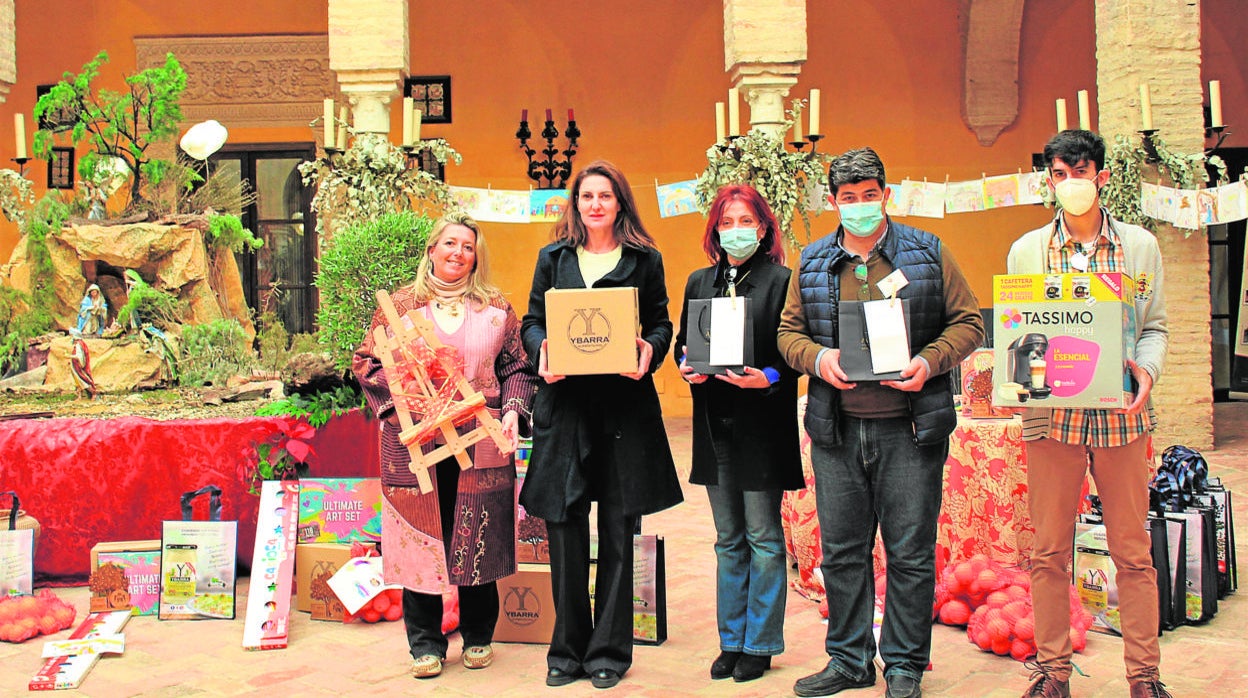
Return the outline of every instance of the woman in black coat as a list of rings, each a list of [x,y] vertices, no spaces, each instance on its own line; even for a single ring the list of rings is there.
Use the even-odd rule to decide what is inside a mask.
[[[534,403],[532,453],[519,500],[527,512],[547,520],[556,618],[548,655],[547,686],[564,686],[588,674],[595,688],[614,687],[631,665],[633,614],[633,536],[641,517],[683,501],[652,377],[669,348],[672,336],[662,258],[638,218],[631,189],[621,172],[607,161],[596,161],[577,174],[571,186],[571,203],[554,228],[554,242],[539,251],[527,312],[522,322],[522,340],[542,379]],[[548,371],[545,292],[551,288],[636,287],[641,325],[636,372],[617,375],[560,376]],[[597,501],[598,560],[594,614],[591,618],[588,590],[589,540],[588,516],[591,501]]]
[[[683,377],[690,383],[693,400],[693,464],[690,481],[707,487],[717,534],[717,615],[721,652],[710,668],[711,679],[733,678],[737,682],[758,679],[770,665],[770,657],[783,652],[783,626],[787,589],[787,570],[780,507],[783,490],[803,488],[797,418],[797,375],[778,352],[776,337],[790,276],[773,213],[758,192],[747,184],[721,187],[709,211],[703,246],[712,265],[694,272],[688,279],[675,355]],[[697,371],[686,363],[691,300],[726,297],[749,298],[753,360],[743,367],[712,376]],[[702,332],[705,326],[694,318],[693,331]]]

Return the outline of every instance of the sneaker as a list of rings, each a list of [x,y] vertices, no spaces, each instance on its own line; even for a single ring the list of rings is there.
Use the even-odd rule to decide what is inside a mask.
[[[1025,667],[1032,669],[1031,684],[1021,698],[1070,698],[1069,682],[1058,678],[1053,674],[1051,669],[1041,664],[1033,662],[1026,662]]]
[[[1130,698],[1172,698],[1171,694],[1165,690],[1164,685],[1157,679],[1146,679],[1130,683]]]
[[[712,664],[710,670],[710,678],[713,680],[727,679],[733,676],[733,672],[738,662],[742,656],[741,652],[722,651]]]
[[[922,694],[920,681],[912,677],[898,674],[886,677],[886,698],[921,698]]]
[[[874,685],[876,681],[874,665],[869,665],[866,677],[861,680],[854,680],[835,670],[830,661],[827,666],[821,671],[798,680],[795,684],[794,691],[797,696],[802,697],[828,696],[847,689],[868,687]]]
[[[465,648],[462,658],[463,665],[469,669],[481,669],[491,665],[493,658],[493,653],[492,646],[487,645],[485,646],[473,646]]]
[[[443,670],[442,659],[435,655],[427,654],[415,659],[411,667],[411,673],[414,678],[430,678],[438,676]]]

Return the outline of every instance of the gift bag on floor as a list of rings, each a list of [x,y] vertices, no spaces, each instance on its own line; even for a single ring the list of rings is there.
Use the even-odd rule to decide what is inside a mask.
[[[1209,486],[1205,493],[1193,495],[1193,501],[1199,506],[1211,509],[1214,515],[1214,528],[1216,547],[1218,590],[1218,598],[1222,599],[1237,588],[1237,574],[1235,554],[1235,541],[1231,492],[1222,487],[1219,478],[1211,478]]]
[[[1217,611],[1216,553],[1212,535],[1213,520],[1211,509],[1190,508],[1177,512],[1165,512],[1166,518],[1185,522],[1185,561],[1186,581],[1183,597],[1184,618],[1187,623],[1199,623],[1209,620]]]
[[[221,522],[221,490],[218,486],[210,485],[183,494],[180,501],[182,521],[164,521],[162,525],[159,619],[167,620],[233,619],[235,615],[237,521]],[[192,520],[192,502],[206,493],[209,497],[208,521]]]
[[[1154,553],[1156,553],[1156,527],[1163,527],[1165,538],[1166,565],[1168,569],[1168,585],[1170,593],[1167,604],[1160,606],[1160,624],[1167,629],[1173,629],[1186,623],[1185,599],[1186,595],[1186,525],[1184,521],[1166,518],[1163,514],[1156,513],[1149,516],[1154,538]],[[1159,593],[1161,586],[1161,567],[1157,566]]]
[[[20,503],[15,492],[10,491],[0,495],[10,495],[13,504],[3,517],[0,530],[0,596],[29,595],[33,593],[33,567],[35,526],[19,527]]]
[[[634,575],[633,588],[634,618],[633,635],[635,643],[650,644],[662,644],[667,638],[665,559],[664,539],[656,535],[635,535],[634,540]]]

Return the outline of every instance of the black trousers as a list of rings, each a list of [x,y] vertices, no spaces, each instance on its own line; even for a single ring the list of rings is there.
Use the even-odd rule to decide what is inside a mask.
[[[414,659],[430,653],[445,659],[448,641],[441,628],[443,615],[443,597],[439,594],[426,594],[404,588],[403,595],[403,616],[411,654]],[[496,581],[480,585],[457,587],[460,607],[460,631],[465,647],[491,645],[499,613],[499,601]],[[460,467],[455,459],[446,459],[435,466],[439,509],[445,546],[449,548]]]
[[[639,517],[625,514],[619,497],[591,484],[591,489],[599,493],[597,509],[598,557],[592,618],[588,591],[590,540],[589,526],[590,492],[569,507],[567,520],[559,523],[547,522],[556,618],[548,655],[548,667],[570,672],[582,669],[590,673],[602,669],[611,669],[623,675],[631,665],[633,634],[633,537],[639,523]],[[610,472],[612,465],[597,463],[606,466],[600,470],[588,465],[589,470]],[[613,481],[608,477],[601,482]]]

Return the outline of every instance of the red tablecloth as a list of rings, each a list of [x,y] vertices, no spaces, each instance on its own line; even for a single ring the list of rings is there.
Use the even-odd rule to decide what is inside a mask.
[[[236,474],[243,450],[274,430],[277,418],[154,421],[146,418],[124,417],[105,420],[81,419],[18,420],[0,422],[0,490],[17,490],[25,510],[41,522],[42,530],[35,561],[36,578],[44,582],[84,580],[89,568],[89,549],[99,541],[160,539],[162,520],[180,518],[179,495],[211,483],[223,489],[223,520],[238,520],[238,557],[244,568],[250,565],[254,545],[257,502]],[[312,442],[320,462],[310,475],[318,477],[375,477],[379,471],[375,422],[356,411],[336,417],[318,431]],[[206,502],[196,502],[196,518],[205,518]]]

